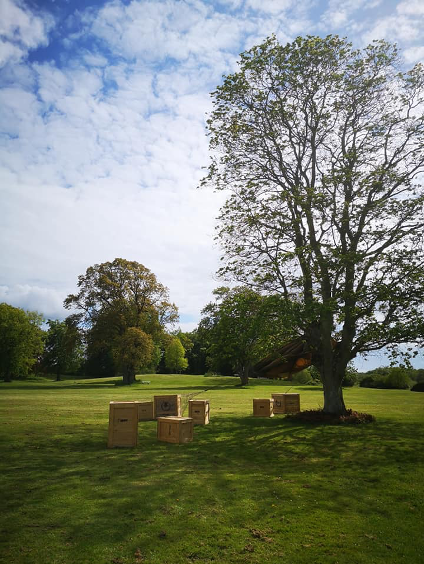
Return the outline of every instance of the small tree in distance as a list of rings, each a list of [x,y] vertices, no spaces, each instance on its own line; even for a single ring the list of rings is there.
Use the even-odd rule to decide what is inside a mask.
[[[165,349],[165,364],[166,368],[172,372],[179,373],[186,369],[188,365],[188,361],[185,357],[185,351],[183,346],[179,338],[174,336],[170,340],[168,344]]]
[[[323,38],[307,36],[283,46],[273,37],[241,54],[239,71],[227,76],[212,94],[214,109],[208,120],[212,160],[204,184],[231,192],[219,218],[218,236],[224,251],[224,264],[220,271],[221,276],[270,292],[279,292],[292,310],[290,325],[304,341],[312,354],[312,361],[319,371],[324,390],[324,411],[333,414],[346,414],[342,390],[342,383],[348,363],[359,354],[387,347],[395,350],[400,343],[422,344],[424,333],[424,250],[423,187],[418,183],[424,168],[424,70],[420,63],[406,73],[402,71],[396,47],[383,41],[374,42],[363,50],[354,50],[349,42],[336,36]]]

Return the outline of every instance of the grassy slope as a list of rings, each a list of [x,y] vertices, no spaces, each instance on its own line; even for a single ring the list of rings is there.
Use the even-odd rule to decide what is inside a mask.
[[[249,389],[236,388],[237,379],[155,375],[142,377],[152,383],[128,388],[115,386],[113,380],[0,383],[0,473],[2,508],[0,519],[0,562],[30,564],[102,564],[259,563],[263,564],[296,563],[423,563],[424,543],[422,532],[424,497],[423,476],[424,464],[424,394],[390,390],[346,389],[345,396],[347,406],[376,415],[377,423],[355,427],[307,426],[289,421],[283,416],[266,419],[252,417],[252,399],[288,389],[280,382],[255,381]],[[156,422],[139,423],[139,448],[106,450],[109,400],[149,400],[155,393],[182,393],[184,405],[190,396],[211,400],[211,425],[195,428],[195,441],[179,446],[156,441]],[[322,390],[301,386],[301,404],[302,410],[322,405]]]

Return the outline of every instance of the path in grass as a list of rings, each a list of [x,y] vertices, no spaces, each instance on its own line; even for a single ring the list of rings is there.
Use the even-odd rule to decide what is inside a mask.
[[[256,563],[267,564],[292,563],[423,563],[424,545],[422,530],[424,491],[422,479],[424,467],[424,394],[391,390],[346,389],[345,394],[347,407],[375,414],[377,422],[369,425],[336,427],[301,425],[280,416],[270,419],[252,418],[252,399],[288,389],[282,382],[254,381],[250,387],[240,390],[233,378],[149,375],[150,385],[137,384],[129,388],[115,386],[115,380],[89,380],[0,384],[0,417],[2,512],[0,519],[0,562],[25,564],[105,564]],[[135,449],[106,449],[109,400],[147,400],[161,393],[182,393],[184,405],[190,396],[211,400],[211,424],[195,428],[195,439],[191,444],[177,445],[157,442],[155,421],[139,424],[139,446]],[[322,406],[322,391],[312,387],[298,387],[303,410]]]

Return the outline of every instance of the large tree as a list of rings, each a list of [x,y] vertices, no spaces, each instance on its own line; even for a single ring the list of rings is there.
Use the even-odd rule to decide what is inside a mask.
[[[117,258],[113,261],[95,265],[87,269],[86,273],[78,278],[79,293],[69,295],[64,302],[65,308],[77,310],[74,317],[86,331],[87,347],[88,356],[111,360],[115,359],[115,370],[118,371],[122,365],[119,359],[126,355],[118,355],[117,348],[127,342],[123,337],[129,328],[136,328],[150,336],[156,345],[161,341],[166,324],[177,322],[178,314],[176,306],[169,301],[168,289],[160,283],[151,271],[138,262]],[[123,373],[125,383],[134,382],[135,376],[131,368]]]
[[[17,308],[5,303],[0,303],[0,375],[5,381],[9,382],[15,378],[25,378],[43,350],[43,332],[40,327],[43,320],[41,315],[36,312],[27,311]]]
[[[247,385],[255,363],[286,340],[290,335],[286,325],[282,300],[275,296],[263,296],[248,287],[239,287],[233,288],[219,287],[214,292],[215,301],[209,303],[202,311],[202,317],[199,327],[200,332],[207,333],[209,362],[212,368],[219,370],[223,363],[230,366],[233,372],[238,373],[242,385]]]
[[[54,320],[48,320],[47,324],[49,327],[45,339],[45,346],[42,361],[43,369],[53,371],[56,375],[56,380],[60,381],[62,374],[69,371],[78,371],[84,360],[81,334],[76,325],[72,323],[72,319],[68,319],[64,321]]]
[[[264,290],[280,292],[293,306],[292,324],[312,352],[314,365],[319,369],[324,389],[324,411],[338,414],[346,411],[341,386],[347,364],[358,354],[406,343],[421,344],[423,335],[424,268],[423,237],[423,190],[418,179],[424,168],[424,72],[422,64],[402,73],[396,47],[380,40],[361,50],[354,50],[349,42],[336,36],[299,38],[283,46],[273,37],[241,54],[239,71],[225,77],[223,83],[213,92],[214,108],[208,120],[212,160],[204,183],[231,192],[219,219],[218,235],[226,258],[221,273],[244,283],[257,285]]]

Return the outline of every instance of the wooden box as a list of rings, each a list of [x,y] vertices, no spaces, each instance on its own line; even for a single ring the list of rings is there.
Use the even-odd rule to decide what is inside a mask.
[[[274,417],[274,412],[273,408],[274,406],[274,400],[268,398],[266,399],[253,399],[253,415],[261,417]]]
[[[154,405],[153,401],[148,401],[146,402],[134,402],[137,404],[138,408],[138,421],[147,420],[153,420],[155,419],[154,414]]]
[[[277,393],[271,395],[274,400],[274,414],[296,413],[300,411],[300,394],[296,393]]]
[[[138,408],[136,402],[119,402],[111,401],[109,408],[109,421],[108,444],[108,448],[119,447],[133,447],[137,446],[138,440]]]
[[[157,417],[157,437],[159,441],[174,443],[187,443],[193,441],[193,418],[179,417],[167,416],[169,417]]]
[[[193,419],[194,424],[199,424],[204,425],[209,424],[209,420],[210,408],[209,400],[189,400],[189,417]]]
[[[181,395],[164,395],[162,396],[154,396],[154,413],[156,418],[161,417],[168,416],[181,417]]]

